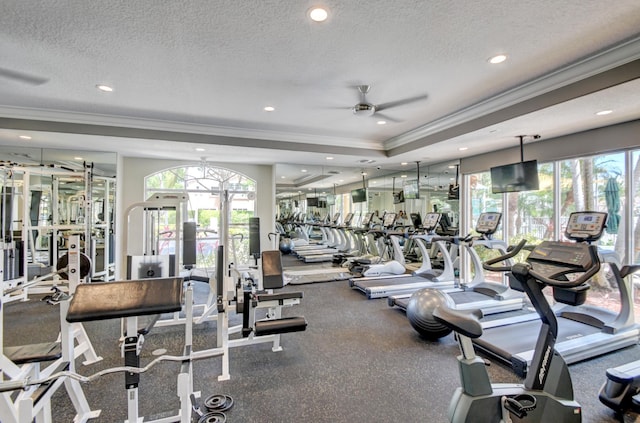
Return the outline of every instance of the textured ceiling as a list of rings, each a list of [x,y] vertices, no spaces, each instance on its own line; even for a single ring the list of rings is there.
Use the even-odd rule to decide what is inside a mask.
[[[116,1],[67,0],[63,1],[4,0],[0,17],[0,69],[17,73],[24,78],[0,77],[0,144],[16,145],[17,134],[31,130],[33,146],[106,150],[134,156],[312,165],[325,166],[327,154],[335,157],[332,166],[365,167],[359,160],[370,159],[390,168],[404,160],[445,161],[461,157],[458,147],[463,141],[472,146],[465,155],[512,145],[516,134],[537,133],[549,137],[640,118],[639,83],[629,82],[607,95],[599,85],[594,94],[583,88],[564,96],[557,105],[548,95],[566,85],[640,59],[640,3],[636,0],[620,0],[608,3],[588,0],[478,1],[369,0],[365,2],[323,1],[330,14],[326,23],[312,23],[306,16],[314,1],[236,0],[159,2],[154,0]],[[378,126],[375,118],[354,116],[349,108],[359,101],[356,85],[371,84],[367,100],[377,105],[422,96],[426,98],[382,111],[390,123]],[[489,65],[487,58],[505,52],[509,59],[501,65]],[[615,108],[615,113],[603,119],[593,115],[600,108]],[[520,110],[512,106],[547,95],[546,101],[533,102]],[[115,87],[111,94],[97,91],[96,83]],[[24,80],[26,76],[47,80],[38,86]],[[274,113],[262,111],[267,104],[276,107]],[[193,150],[199,143],[206,151]]]

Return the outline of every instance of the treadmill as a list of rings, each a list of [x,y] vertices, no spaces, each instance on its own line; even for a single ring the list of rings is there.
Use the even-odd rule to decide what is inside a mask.
[[[475,272],[474,278],[468,284],[462,284],[459,288],[447,290],[447,294],[455,304],[454,309],[459,310],[468,310],[481,309],[484,315],[524,309],[525,301],[525,295],[512,289],[507,285],[502,283],[485,281],[482,269],[482,261],[473,247],[479,245],[499,251],[501,255],[505,254],[508,247],[504,241],[493,239],[493,235],[497,230],[501,220],[502,214],[498,212],[484,212],[479,216],[475,230],[480,234],[479,238],[463,240],[464,246],[469,253]],[[406,294],[389,297],[388,302],[389,306],[394,306],[406,311],[411,295]],[[454,242],[459,242],[456,237],[448,237]],[[512,264],[511,259],[507,263]]]
[[[633,305],[628,284],[621,276],[616,263],[610,263],[616,277],[621,298],[621,310],[617,313],[598,307],[583,305],[568,305],[554,308],[558,323],[558,336],[555,348],[569,364],[621,349],[638,343],[640,332],[638,325],[634,322]],[[493,327],[484,327],[482,337],[472,340],[476,347],[484,353],[512,367],[517,375],[524,377],[532,360],[536,339],[541,323],[539,319]],[[576,212],[571,214],[565,232],[567,239],[590,243],[600,238],[605,227],[607,214],[602,212]],[[554,291],[553,296],[559,301],[566,304],[582,304],[586,296],[587,285],[580,291],[573,290],[570,295],[576,298],[567,298],[567,291]]]
[[[331,252],[335,252],[338,250],[334,247],[339,242],[333,237],[328,228],[335,226],[340,218],[340,213],[335,213],[329,224],[313,224],[320,228],[325,234],[327,245],[309,245],[298,248],[293,251],[299,258],[303,258],[305,256],[315,254],[322,254]]]
[[[335,253],[336,254],[348,252],[351,248],[351,243],[347,234],[342,231],[349,227],[354,216],[353,212],[346,215],[342,226],[334,225],[329,226],[330,230],[334,232],[334,238],[336,238],[337,243],[334,248],[321,250],[318,252],[313,251],[303,252],[298,256],[306,263],[325,262],[332,261]]]
[[[450,258],[444,241],[439,239],[435,229],[439,223],[441,214],[437,213],[428,213],[422,225],[425,230],[426,234],[412,236],[421,250],[423,263],[419,269],[410,274],[357,278],[350,279],[350,286],[363,292],[369,299],[382,298],[403,294],[409,296],[414,292],[423,288],[455,288],[455,279],[452,262]],[[428,250],[426,243],[435,242],[442,252],[445,264],[443,272],[439,272],[432,269]]]

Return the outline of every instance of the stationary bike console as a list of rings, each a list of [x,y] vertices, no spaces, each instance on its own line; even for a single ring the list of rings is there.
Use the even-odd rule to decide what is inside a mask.
[[[543,283],[554,287],[571,288],[579,286],[591,278],[599,269],[600,265],[596,247],[587,244],[552,241],[542,241],[530,254],[527,259],[527,265],[520,264],[513,267],[514,274],[523,272],[522,266],[527,266],[523,271]],[[582,273],[579,277],[569,280],[565,275]]]

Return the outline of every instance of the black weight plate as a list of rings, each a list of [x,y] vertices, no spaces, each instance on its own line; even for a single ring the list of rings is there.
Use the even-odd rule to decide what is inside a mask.
[[[227,411],[231,409],[234,405],[234,401],[232,397],[227,395],[214,395],[207,397],[204,401],[204,406],[207,411]]]
[[[224,413],[220,412],[208,412],[199,418],[198,423],[225,423],[226,421],[226,416]]]
[[[90,274],[91,268],[91,261],[89,257],[83,253],[80,253],[80,278],[83,278]],[[68,266],[68,253],[66,253],[57,260],[56,265],[56,270],[60,271]],[[65,272],[61,272],[60,275],[63,279],[68,279],[68,274]]]

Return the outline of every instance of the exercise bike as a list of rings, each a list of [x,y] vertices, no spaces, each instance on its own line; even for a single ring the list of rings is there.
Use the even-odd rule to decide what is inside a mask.
[[[491,384],[484,361],[475,355],[471,339],[482,336],[482,327],[478,320],[483,315],[479,310],[469,313],[460,312],[441,305],[433,311],[433,318],[457,332],[457,338],[462,354],[458,358],[462,386],[456,390],[449,406],[449,418],[451,422],[501,422],[524,421],[547,422],[581,422],[581,407],[573,398],[573,389],[570,375],[565,361],[554,349],[558,328],[556,316],[541,290],[546,286],[552,286],[557,301],[576,303],[584,302],[584,291],[578,288],[598,272],[600,265],[596,247],[581,243],[572,243],[544,241],[531,252],[525,263],[518,263],[512,267],[496,266],[505,256],[497,257],[486,262],[483,266],[488,271],[510,271],[515,279],[512,284],[521,289],[528,295],[542,322],[529,372],[523,384]]]

